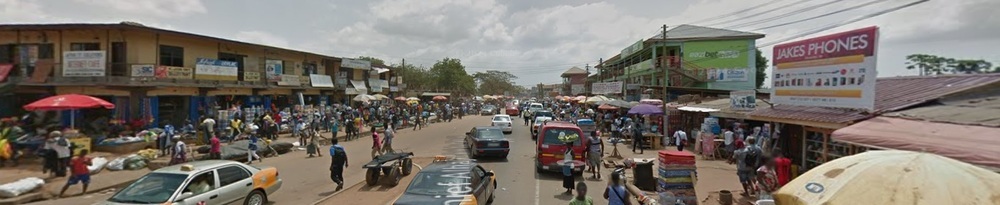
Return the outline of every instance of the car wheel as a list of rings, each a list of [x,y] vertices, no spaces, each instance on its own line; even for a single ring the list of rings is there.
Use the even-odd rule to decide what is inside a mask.
[[[376,168],[369,168],[367,169],[366,178],[365,177],[367,186],[372,186],[376,185],[380,177],[380,169]]]
[[[250,193],[249,193],[245,199],[243,204],[246,205],[262,205],[266,203],[267,202],[267,198],[263,191],[259,190],[255,190]]]

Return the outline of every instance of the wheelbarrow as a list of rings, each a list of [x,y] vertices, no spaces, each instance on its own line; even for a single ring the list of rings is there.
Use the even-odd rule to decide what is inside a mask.
[[[411,152],[395,152],[393,153],[387,153],[379,156],[361,167],[367,169],[365,179],[367,186],[373,186],[379,183],[380,178],[383,185],[396,186],[402,178],[402,176],[410,175],[413,168],[413,163],[411,158],[414,154]]]

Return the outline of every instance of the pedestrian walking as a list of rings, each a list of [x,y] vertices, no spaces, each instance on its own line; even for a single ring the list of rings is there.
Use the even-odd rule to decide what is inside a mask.
[[[78,157],[73,159],[70,163],[71,171],[72,175],[67,182],[60,191],[59,196],[61,198],[69,187],[78,183],[82,183],[83,188],[81,194],[86,193],[88,186],[90,182],[90,172],[88,168],[91,164],[91,159],[87,156],[88,150],[84,149],[80,151]]]
[[[335,117],[334,119],[330,120],[331,125],[330,130],[332,134],[332,138],[335,139],[337,138],[339,130],[340,125],[339,120],[338,121]]]
[[[577,195],[570,201],[569,205],[594,205],[593,199],[591,197],[587,196],[587,186],[584,182],[580,182],[576,184],[576,189]]]
[[[203,121],[202,119],[201,126],[203,127],[204,135],[201,142],[206,142],[208,141],[210,137],[215,135],[215,130],[216,122],[211,116],[207,116],[206,118],[205,116]]]
[[[345,148],[338,144],[338,140],[334,137],[331,141],[332,144],[330,148],[331,164],[330,169],[331,173],[330,174],[331,180],[337,184],[336,191],[342,190],[344,181],[343,176],[343,171],[345,167],[349,167],[348,159]]]
[[[394,138],[395,132],[392,125],[388,124],[385,125],[384,136],[383,150],[382,153],[394,153],[394,151],[392,147],[392,143]]]
[[[644,152],[643,146],[644,142],[644,137],[642,133],[642,125],[641,121],[634,121],[631,125],[632,138],[633,144],[632,150],[634,154],[638,148],[640,154],[643,154]]]
[[[572,172],[575,167],[572,147],[572,143],[567,143],[567,148],[564,154],[565,157],[563,161],[562,173],[563,175],[563,187],[567,189],[565,194],[572,195],[575,184],[575,178]]]
[[[259,148],[258,143],[259,140],[257,136],[251,135],[249,139],[248,150],[248,159],[247,163],[250,164],[254,160],[252,159],[257,158],[259,162],[262,162],[262,157],[258,156],[257,152]]]
[[[180,136],[174,136],[173,139],[176,142],[173,148],[173,155],[170,160],[169,165],[174,165],[183,163],[187,161],[187,148],[185,143],[184,142],[180,140]]]
[[[622,182],[622,173],[612,172],[611,177],[611,182],[605,190],[603,196],[603,197],[609,201],[609,205],[631,205],[630,194],[626,189]]]
[[[373,159],[382,154],[381,152],[382,148],[382,142],[378,133],[375,127],[372,127],[371,130],[373,142],[371,154],[371,156]]]
[[[43,149],[52,150],[56,153],[56,159],[54,163],[55,167],[54,166],[55,177],[62,177],[66,176],[66,169],[72,156],[72,153],[70,147],[70,143],[67,139],[63,137],[61,131],[54,131],[50,132],[43,148]]]
[[[209,159],[222,159],[221,154],[221,143],[218,137],[217,136],[213,136],[210,140],[210,144]]]
[[[588,148],[588,157],[587,157],[590,170],[593,174],[593,178],[600,179],[601,174],[600,169],[602,164],[604,145],[602,140],[598,131],[592,131],[589,141]]]
[[[686,142],[688,138],[687,133],[682,130],[683,129],[678,129],[673,135],[677,148],[678,151],[682,151],[685,146]]]
[[[754,195],[755,192],[753,186],[756,176],[755,172],[759,166],[763,152],[759,147],[755,145],[755,138],[751,137],[746,139],[746,147],[743,148],[734,152],[734,156],[730,161],[730,163],[737,163],[737,174],[744,191],[742,195],[749,196]]]

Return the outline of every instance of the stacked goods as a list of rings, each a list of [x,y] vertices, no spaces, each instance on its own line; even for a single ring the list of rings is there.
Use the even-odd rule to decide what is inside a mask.
[[[682,200],[687,204],[697,204],[697,199],[694,188],[696,173],[695,157],[691,152],[663,150],[658,153],[660,166],[659,167],[657,181],[657,190],[661,196],[671,196],[671,199],[661,199],[661,201],[668,200],[672,202],[678,199]]]

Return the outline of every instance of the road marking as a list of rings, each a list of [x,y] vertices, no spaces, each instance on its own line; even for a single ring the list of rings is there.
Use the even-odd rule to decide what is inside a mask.
[[[535,191],[536,189],[535,198],[535,205],[539,205],[540,204],[539,200],[540,196],[540,182],[537,178],[535,181]]]

